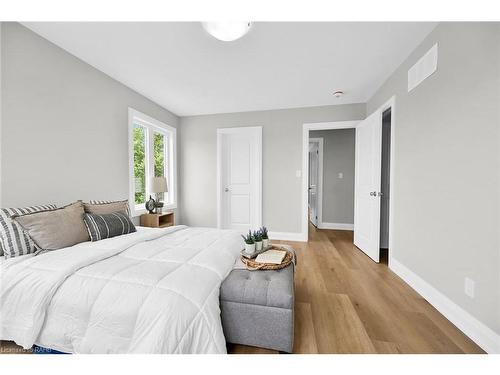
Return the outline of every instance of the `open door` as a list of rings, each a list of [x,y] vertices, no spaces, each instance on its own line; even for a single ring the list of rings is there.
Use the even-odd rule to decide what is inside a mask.
[[[319,142],[309,142],[309,184],[308,188],[309,204],[309,217],[310,221],[314,226],[318,226],[318,189],[319,155]]]
[[[382,129],[381,112],[377,111],[356,126],[356,144],[355,183],[354,239],[354,244],[376,262],[379,263],[380,243],[380,230],[381,164],[382,140]]]

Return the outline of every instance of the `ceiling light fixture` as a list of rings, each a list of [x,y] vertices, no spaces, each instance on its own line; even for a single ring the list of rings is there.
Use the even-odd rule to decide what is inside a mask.
[[[252,23],[250,22],[202,22],[203,28],[211,35],[217,39],[223,41],[233,41],[238,39],[242,37],[250,30]]]
[[[344,95],[344,92],[339,90],[337,91],[336,91],[333,93],[334,97],[339,98]]]

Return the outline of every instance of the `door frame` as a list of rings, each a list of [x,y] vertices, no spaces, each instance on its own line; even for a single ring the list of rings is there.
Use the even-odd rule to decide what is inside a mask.
[[[315,138],[310,138],[308,143],[313,142],[318,142],[318,175],[317,198],[317,227],[319,228],[323,222],[322,219],[322,214],[323,192],[323,160],[324,142],[324,138],[320,137]],[[307,179],[309,180],[309,169],[308,171]]]
[[[309,130],[327,130],[355,128],[362,120],[356,121],[323,122],[315,123],[303,123],[302,161],[302,207],[301,234],[300,236],[303,241],[308,241],[308,178],[309,172],[308,157],[309,135]],[[383,112],[390,108],[391,110],[391,133],[390,170],[390,186],[389,219],[389,236],[388,240],[389,248],[389,257],[388,262],[390,266],[395,254],[394,243],[394,215],[396,204],[393,193],[396,187],[395,168],[396,155],[395,157],[396,141],[395,133],[396,129],[396,96],[393,96],[372,113],[376,111],[380,111],[380,121],[382,121],[382,116]]]
[[[308,190],[309,168],[308,158],[309,150],[309,139],[310,141],[309,132],[312,130],[325,130],[346,129],[355,128],[360,121],[322,122],[318,123],[307,123],[303,124],[303,140],[302,175],[302,224],[301,237],[304,241],[308,242]],[[322,221],[322,210],[321,212],[321,223]],[[320,218],[318,214],[318,223]]]
[[[222,136],[226,134],[248,134],[257,138],[257,150],[258,158],[256,166],[257,170],[257,196],[255,200],[256,219],[257,221],[256,226],[262,226],[262,126],[255,126],[251,127],[242,127],[220,128],[217,129],[217,203],[217,228],[222,228],[222,150]]]
[[[396,184],[395,173],[395,159],[396,161],[395,153],[396,139],[395,135],[396,125],[396,96],[393,96],[377,109],[380,111],[380,121],[383,122],[383,114],[386,110],[391,109],[391,121],[390,144],[390,166],[389,171],[390,175],[389,182],[390,187],[389,200],[389,226],[388,245],[389,249],[388,264],[390,268],[395,251],[393,244],[394,238],[394,217],[395,207],[394,193]]]

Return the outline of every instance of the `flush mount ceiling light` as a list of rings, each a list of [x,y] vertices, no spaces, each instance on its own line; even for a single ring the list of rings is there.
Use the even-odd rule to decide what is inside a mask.
[[[344,95],[344,92],[340,90],[336,91],[333,94],[335,98],[339,98]]]
[[[224,41],[233,41],[238,39],[244,36],[248,32],[251,27],[252,23],[250,22],[202,22],[203,28],[211,35],[217,39]]]

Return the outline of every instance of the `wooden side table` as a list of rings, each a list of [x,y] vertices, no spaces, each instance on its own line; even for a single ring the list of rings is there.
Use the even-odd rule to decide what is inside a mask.
[[[159,214],[145,214],[141,215],[140,220],[140,226],[158,228],[163,228],[175,225],[174,224],[174,212],[166,212]]]

